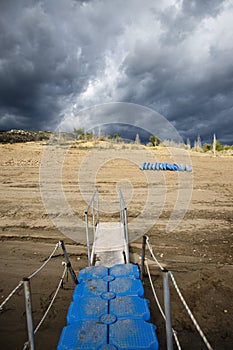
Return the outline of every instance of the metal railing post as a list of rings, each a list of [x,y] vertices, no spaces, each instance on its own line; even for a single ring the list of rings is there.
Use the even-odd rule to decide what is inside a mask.
[[[88,211],[86,211],[85,214],[86,230],[86,238],[87,242],[88,256],[88,262],[89,266],[91,265],[91,261],[90,250],[89,233],[88,226]]]
[[[118,190],[118,194],[120,201],[120,218],[122,225],[123,223],[124,228],[124,232],[126,245],[126,249],[125,253],[126,263],[129,263],[129,245],[128,228],[128,224],[127,211],[121,190],[121,189]]]
[[[88,254],[88,262],[90,267],[92,264],[91,247],[89,237],[89,229],[88,225],[89,223],[88,214],[90,207],[92,210],[92,216],[93,234],[93,239],[95,239],[95,227],[97,222],[98,224],[99,220],[99,213],[98,194],[98,190],[97,187],[95,191],[93,194],[85,212],[86,231],[86,235]],[[97,213],[95,213],[95,199],[96,201],[97,209]],[[97,221],[95,224],[95,216]]]
[[[97,209],[96,207],[97,213],[97,225],[99,222],[99,196],[98,189],[96,189],[96,201]]]
[[[27,321],[28,337],[29,349],[31,350],[35,350],[34,333],[33,323],[32,306],[31,293],[30,282],[29,278],[24,278],[23,280],[25,299],[26,315]]]
[[[166,330],[167,346],[167,350],[173,350],[173,336],[171,319],[170,300],[169,278],[169,273],[167,269],[163,269],[162,273],[163,279],[164,299],[164,304],[166,323]]]
[[[126,255],[126,262],[129,263],[129,244],[128,229],[128,225],[127,212],[127,208],[124,208],[124,218],[125,232],[126,246],[127,244]]]
[[[123,220],[123,215],[122,211],[121,202],[120,203],[120,221],[123,225],[124,221]]]
[[[142,246],[141,261],[141,280],[143,280],[145,269],[145,255],[146,241],[147,237],[145,234],[143,237]]]
[[[95,209],[94,207],[95,203],[95,199],[93,196],[93,199],[91,203],[92,211],[92,219],[93,233],[93,237],[95,237]]]
[[[125,213],[124,210],[125,212],[125,207],[124,202],[122,196],[121,199],[121,203],[122,217],[122,223],[125,224]]]
[[[70,273],[74,283],[77,284],[77,277],[74,271],[70,262],[69,257],[66,250],[65,245],[63,240],[59,241],[61,247],[63,251],[64,256],[66,260],[66,265],[69,270]]]

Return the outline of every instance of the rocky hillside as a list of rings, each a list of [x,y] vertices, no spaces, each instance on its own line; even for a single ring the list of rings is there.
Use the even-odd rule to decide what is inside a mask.
[[[50,138],[51,134],[51,132],[43,131],[35,132],[31,131],[19,130],[9,130],[11,131],[6,131],[0,132],[0,143],[13,143],[26,142],[37,141],[46,140]]]

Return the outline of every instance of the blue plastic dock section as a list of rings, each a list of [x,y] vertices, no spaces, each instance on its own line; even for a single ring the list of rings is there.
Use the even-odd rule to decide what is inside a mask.
[[[78,278],[79,283],[76,287],[73,296],[73,300],[70,305],[67,316],[67,326],[63,328],[57,350],[158,350],[158,343],[156,333],[156,328],[153,324],[149,323],[150,318],[149,303],[144,297],[144,291],[142,283],[139,278],[139,270],[137,266],[132,264],[119,264],[109,268],[101,266],[94,266],[86,268],[80,271]]]

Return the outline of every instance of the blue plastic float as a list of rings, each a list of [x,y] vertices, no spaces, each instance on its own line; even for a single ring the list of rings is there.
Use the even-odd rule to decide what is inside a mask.
[[[191,172],[192,170],[191,166],[187,165],[179,165],[175,163],[158,162],[153,163],[147,162],[145,162],[141,164],[140,169],[143,170],[161,170],[178,171],[182,171]]]
[[[144,297],[144,289],[141,281],[139,278],[139,270],[137,265],[129,264],[119,264],[109,268],[101,266],[96,266],[88,267],[80,271],[78,279],[79,284],[76,287],[73,296],[73,300],[70,305],[67,316],[67,325],[63,329],[57,349],[60,350],[158,350],[158,342],[156,334],[156,327],[149,322],[150,318],[149,303]]]

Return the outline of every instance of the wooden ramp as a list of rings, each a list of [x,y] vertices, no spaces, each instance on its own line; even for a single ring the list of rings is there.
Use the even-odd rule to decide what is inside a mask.
[[[122,222],[102,222],[97,224],[96,228],[95,235],[92,252],[92,260],[95,265],[103,265],[107,267],[112,266],[116,264],[121,264],[126,262],[125,257],[125,253],[128,248],[125,238],[124,230],[124,226]]]

